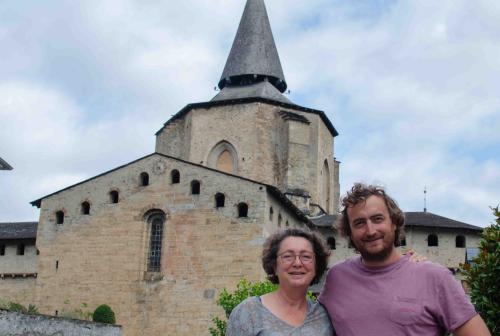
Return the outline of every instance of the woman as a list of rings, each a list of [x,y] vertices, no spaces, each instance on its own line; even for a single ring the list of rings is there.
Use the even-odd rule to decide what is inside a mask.
[[[327,268],[329,251],[325,246],[322,239],[314,233],[294,228],[290,228],[272,235],[265,241],[262,259],[263,267],[270,281],[279,285],[277,290],[259,297],[252,297],[248,298],[238,305],[231,313],[227,327],[226,336],[252,336],[256,335],[265,336],[293,335],[310,336],[329,336],[335,334],[326,310],[318,303],[306,298],[308,287],[312,284],[318,283]]]

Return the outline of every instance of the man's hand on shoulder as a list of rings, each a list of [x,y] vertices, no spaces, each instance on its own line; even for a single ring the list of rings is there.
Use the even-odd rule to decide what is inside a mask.
[[[455,336],[492,336],[482,318],[477,314],[472,318],[465,323],[454,331],[453,334]]]

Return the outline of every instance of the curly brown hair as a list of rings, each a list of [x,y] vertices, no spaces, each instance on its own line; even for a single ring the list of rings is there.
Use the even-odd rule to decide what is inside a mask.
[[[319,282],[326,270],[328,265],[328,258],[330,254],[330,250],[327,248],[323,238],[314,232],[304,230],[297,228],[290,228],[276,232],[268,237],[263,246],[262,259],[262,265],[267,275],[268,280],[275,284],[279,284],[279,279],[275,273],[277,256],[281,243],[286,237],[300,237],[304,238],[310,242],[313,248],[315,255],[315,266],[316,274],[311,284],[315,284]]]
[[[383,199],[387,207],[392,223],[396,225],[394,246],[400,246],[400,236],[402,233],[405,220],[404,214],[397,204],[396,201],[389,196],[382,187],[373,185],[366,185],[362,183],[355,183],[351,189],[342,200],[341,204],[343,208],[341,209],[339,218],[337,220],[337,228],[339,229],[343,236],[348,237],[353,247],[355,247],[351,239],[351,233],[347,209],[353,207],[361,202],[365,202],[368,197],[372,196],[376,196]]]

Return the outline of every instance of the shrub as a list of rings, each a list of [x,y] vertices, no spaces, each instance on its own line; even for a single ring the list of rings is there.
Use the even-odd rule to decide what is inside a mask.
[[[26,313],[27,311],[26,306],[25,308],[22,304],[11,302],[10,301],[8,308],[9,311],[22,313]]]
[[[96,308],[92,316],[93,321],[95,322],[99,322],[111,324],[115,324],[116,323],[114,311],[108,306],[109,305],[103,304]]]
[[[483,230],[482,237],[480,241],[479,252],[478,256],[473,259],[473,264],[468,264],[462,265],[462,270],[466,276],[466,280],[470,289],[470,297],[477,310],[487,325],[493,335],[500,335],[500,236],[500,213],[498,205],[496,208],[492,208],[493,213],[496,217],[496,222]]]

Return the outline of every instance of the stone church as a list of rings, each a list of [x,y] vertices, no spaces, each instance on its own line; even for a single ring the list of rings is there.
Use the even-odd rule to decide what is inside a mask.
[[[242,277],[255,282],[264,278],[260,263],[261,246],[266,236],[280,228],[291,227],[307,227],[324,233],[333,252],[331,264],[355,253],[332,227],[339,200],[339,163],[334,156],[334,140],[338,132],[323,111],[297,105],[283,95],[287,87],[263,0],[248,0],[218,86],[220,90],[211,101],[189,104],[177,113],[156,132],[156,147],[154,153],[33,201],[40,210],[39,222],[0,224],[0,253],[6,262],[0,263],[0,297],[37,305],[42,313],[57,315],[68,301],[77,306],[84,302],[93,307],[105,303],[111,306],[126,335],[207,335],[212,318],[223,313],[215,303],[221,288],[233,288]],[[444,220],[426,221],[430,213],[415,213],[415,232],[420,232],[413,245],[422,245],[422,253],[426,254],[427,232],[440,237],[442,244],[455,244],[454,237],[460,235],[460,261],[466,247],[475,246],[481,228],[456,221],[444,227]],[[445,248],[442,256],[457,255],[452,248]]]

